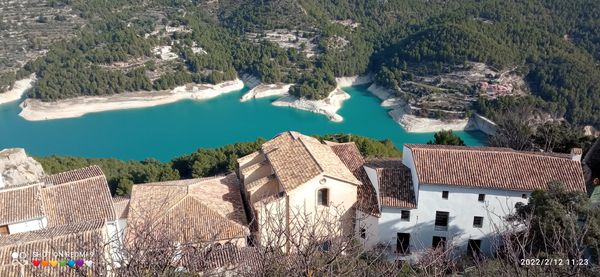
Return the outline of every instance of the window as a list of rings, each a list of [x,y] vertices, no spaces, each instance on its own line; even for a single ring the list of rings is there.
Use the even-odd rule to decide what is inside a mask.
[[[527,199],[527,194],[522,194],[522,198],[524,199]]]
[[[410,211],[404,210],[402,210],[401,213],[401,221],[410,221]]]
[[[410,251],[410,234],[408,233],[397,233],[397,243],[396,252],[400,254],[408,254]]]
[[[0,226],[0,236],[3,235],[9,235],[9,232],[8,225],[2,225],[4,226]]]
[[[442,247],[445,251],[446,245],[446,237],[437,236],[433,236],[432,242],[432,246],[433,248]]]
[[[479,194],[478,199],[479,202],[484,202],[485,200],[485,194]]]
[[[468,246],[467,251],[468,255],[475,259],[479,258],[480,254],[481,244],[481,240],[469,240],[468,242]]]
[[[473,220],[473,227],[476,228],[481,228],[483,224],[483,217],[479,216],[475,216]]]
[[[320,250],[324,252],[326,252],[330,250],[331,246],[331,241],[327,240],[323,242],[322,242],[320,246]]]
[[[447,229],[448,224],[449,212],[440,211],[436,211],[435,224],[435,230],[440,231],[446,231]]]
[[[366,230],[365,228],[361,228],[360,231],[360,237],[363,239],[367,238],[366,237]]]
[[[318,204],[324,206],[329,206],[329,199],[328,195],[329,190],[327,189],[319,189],[318,192]]]
[[[444,199],[448,199],[449,192],[447,191],[442,191],[442,198]]]

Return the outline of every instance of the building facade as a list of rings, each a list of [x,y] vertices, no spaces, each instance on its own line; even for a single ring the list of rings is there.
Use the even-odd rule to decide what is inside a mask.
[[[380,216],[368,216],[364,221],[357,221],[357,228],[365,245],[371,247],[375,245],[386,248],[390,256],[415,258],[421,252],[432,247],[451,247],[456,254],[477,254],[491,255],[498,244],[498,234],[507,228],[505,217],[515,211],[515,207],[518,203],[527,204],[531,192],[538,189],[547,189],[551,183],[560,183],[569,191],[585,191],[582,168],[577,156],[562,155],[515,151],[503,148],[438,146],[432,145],[405,145],[402,160],[365,162],[364,167],[379,198]]]

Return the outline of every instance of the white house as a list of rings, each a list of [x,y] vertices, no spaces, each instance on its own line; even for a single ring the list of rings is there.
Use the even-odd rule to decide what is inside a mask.
[[[288,240],[301,239],[305,226],[299,226],[312,221],[327,224],[326,228],[322,228],[323,232],[335,232],[335,235],[352,234],[353,230],[354,207],[357,197],[357,188],[361,183],[344,164],[329,145],[322,143],[314,138],[294,132],[284,132],[262,145],[260,150],[238,160],[239,167],[238,174],[242,184],[242,193],[257,242],[269,245],[280,243],[284,250],[290,241],[274,241],[284,237]],[[322,243],[328,245],[326,238]],[[292,236],[297,230],[299,235]],[[329,221],[324,215],[335,221]]]
[[[0,189],[0,202],[2,206],[0,216],[0,235],[6,235],[32,231],[62,225],[66,225],[93,220],[105,220],[108,235],[117,233],[116,217],[107,181],[101,169],[96,166],[84,168],[47,176],[35,183],[29,185],[15,186]]]
[[[527,203],[529,195],[533,190],[547,188],[548,184],[554,181],[563,183],[568,191],[585,191],[581,162],[566,155],[521,152],[503,148],[424,145],[404,145],[402,161],[373,161],[365,163],[364,168],[376,192],[381,215],[369,215],[363,220],[357,220],[357,229],[361,238],[368,247],[376,244],[385,245],[393,255],[402,255],[419,252],[433,246],[447,246],[451,241],[458,254],[472,251],[491,254],[496,243],[495,232],[504,228],[504,216],[514,211],[515,205],[520,202]]]

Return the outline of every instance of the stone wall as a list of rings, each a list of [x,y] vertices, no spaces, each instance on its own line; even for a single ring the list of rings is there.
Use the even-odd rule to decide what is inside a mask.
[[[469,120],[468,128],[466,129],[474,130],[478,130],[490,136],[495,134],[497,129],[497,124],[495,123],[489,119],[481,115],[477,114],[473,114],[473,115]]]

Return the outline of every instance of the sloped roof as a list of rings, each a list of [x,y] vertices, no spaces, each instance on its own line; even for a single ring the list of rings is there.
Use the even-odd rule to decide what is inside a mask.
[[[524,191],[532,191],[536,189],[546,189],[549,182],[556,181],[564,183],[567,191],[585,191],[582,167],[578,161],[567,159],[565,155],[546,154],[533,152],[524,152],[503,148],[475,147],[444,146],[436,145],[416,145],[410,144],[406,145],[412,152],[419,183],[423,185],[432,184],[501,189]]]
[[[130,199],[129,197],[119,196],[115,196],[117,197],[113,197],[113,203],[116,215],[118,219],[126,219],[128,214],[129,205]]]
[[[241,273],[247,270],[259,268],[262,262],[267,260],[260,257],[264,255],[258,247],[237,247],[233,245],[226,245],[219,247],[214,247],[206,249],[201,249],[197,251],[191,251],[183,255],[182,260],[182,265],[187,269],[193,272],[195,271],[200,272],[208,270],[216,270],[224,268],[232,269],[237,273]]]
[[[113,204],[111,195],[106,178],[101,169],[97,166],[83,168],[49,176],[43,180],[49,184],[41,190],[42,199],[49,227],[99,219],[111,221],[116,220],[116,215]]]
[[[406,167],[400,168],[380,168],[376,169],[378,181],[380,188],[380,202],[382,207],[407,208],[416,208],[417,205],[415,195],[410,169]]]
[[[43,217],[44,213],[43,205],[41,200],[40,185],[36,184],[36,185],[23,186],[19,187],[4,189],[0,190],[0,225],[6,225],[35,219]]]
[[[416,208],[417,204],[410,169],[403,164],[401,159],[397,158],[386,158],[382,159],[373,159],[366,162],[365,166],[375,169],[377,176],[377,181],[379,185],[379,202],[382,207],[405,208],[407,209]]]
[[[29,262],[33,252],[42,252],[53,253],[68,252],[95,253],[95,256],[86,257],[86,259],[93,261],[96,268],[103,262],[99,258],[104,251],[104,245],[106,242],[105,225],[105,221],[89,221],[80,223],[53,227],[36,231],[21,233],[5,236],[0,236],[0,276],[19,276],[20,268],[12,266],[12,253],[27,253]],[[25,267],[25,276],[71,276],[68,270],[60,270],[60,267],[52,268],[48,267],[38,271],[32,264],[28,263]],[[78,274],[91,275],[95,275],[89,267],[83,270],[89,270],[88,274],[79,271]],[[52,257],[60,260],[63,257]]]
[[[86,167],[79,169],[64,172],[52,175],[46,176],[39,181],[46,183],[48,185],[56,185],[74,182],[87,179],[95,178],[100,177],[105,175],[99,166],[94,165],[92,166]]]
[[[379,205],[377,199],[377,194],[374,187],[369,178],[364,168],[365,161],[354,142],[343,143],[326,142],[346,166],[361,183],[357,189],[357,209],[370,215],[379,216],[380,212]]]
[[[360,181],[353,175],[328,145],[320,143],[317,139],[294,132],[285,132],[266,142],[261,147],[262,151],[271,165],[279,181],[286,191],[292,190],[321,174],[353,184],[359,185]]]
[[[151,220],[157,224],[166,224],[181,241],[198,240],[225,240],[247,236],[249,232],[241,198],[241,192],[236,174],[218,177],[134,185],[132,192],[128,217],[131,222],[135,222],[146,219]]]
[[[11,188],[0,190],[0,207],[2,211],[0,215],[0,224],[4,225],[37,219],[43,217],[47,217],[49,227],[93,220],[103,220],[114,221],[116,217],[107,180],[98,166],[93,166],[48,176],[42,179],[43,183]]]

